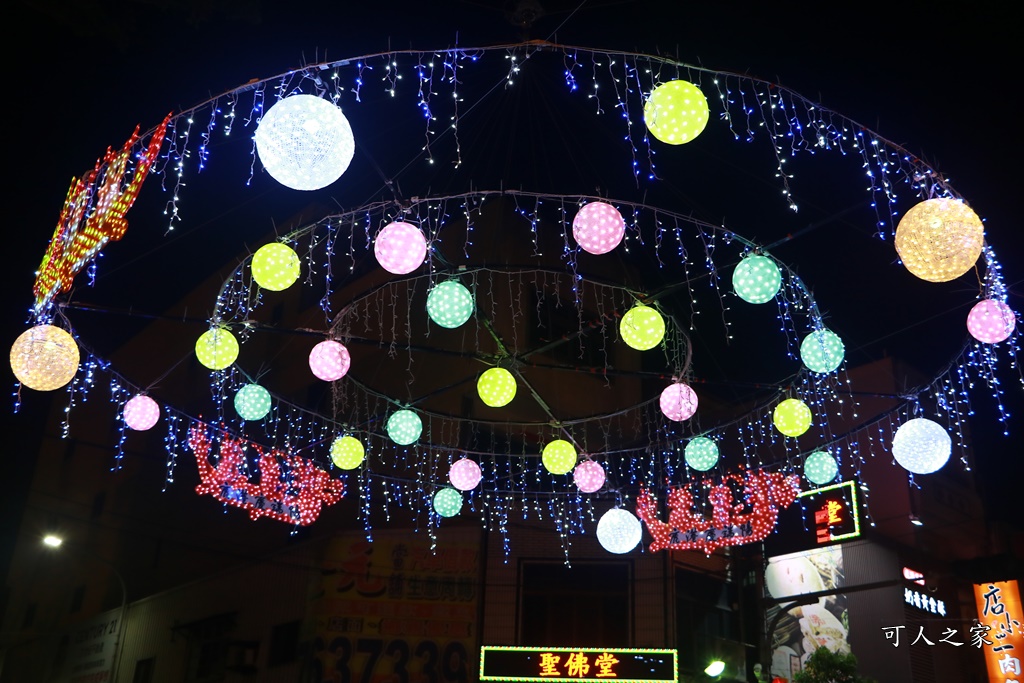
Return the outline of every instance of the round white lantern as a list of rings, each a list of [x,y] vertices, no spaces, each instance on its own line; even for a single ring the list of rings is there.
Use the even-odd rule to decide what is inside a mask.
[[[471,293],[466,287],[456,280],[447,280],[432,288],[427,297],[426,308],[429,318],[437,324],[445,328],[452,329],[459,327],[467,321],[473,313],[475,304]]]
[[[422,432],[422,421],[418,414],[411,410],[404,409],[395,412],[389,418],[386,424],[386,431],[393,442],[400,445],[409,445],[415,442],[420,436]]]
[[[903,264],[913,275],[930,282],[946,282],[957,278],[972,268],[981,254],[984,240],[984,227],[980,218],[962,201],[951,198],[933,198],[917,203],[902,217],[897,227],[894,240],[896,249]]]
[[[620,244],[624,236],[625,228],[625,222],[618,210],[611,205],[603,202],[591,202],[580,209],[572,222],[573,236],[582,249],[592,254],[598,255],[607,253]]]
[[[467,458],[463,458],[453,463],[449,470],[449,480],[454,487],[461,491],[468,491],[473,489],[478,485],[482,477],[481,467],[474,460]]]
[[[660,409],[667,418],[674,421],[682,421],[688,419],[694,415],[698,406],[698,399],[696,394],[690,386],[682,382],[676,382],[665,388],[661,393],[659,401]]]
[[[995,344],[1003,341],[1011,335],[1015,327],[1016,320],[1015,315],[1008,305],[1000,301],[989,299],[981,301],[974,305],[968,315],[967,322],[968,330],[972,337],[983,343]]]
[[[126,402],[123,411],[123,418],[127,426],[132,429],[138,431],[148,430],[156,424],[160,416],[160,408],[156,401],[147,395],[140,394],[135,396]]]
[[[812,483],[820,486],[831,482],[838,475],[838,466],[835,460],[831,454],[825,451],[815,451],[807,456],[804,462],[804,476]]]
[[[814,331],[806,336],[801,344],[800,351],[801,358],[805,366],[813,372],[821,374],[829,373],[837,369],[844,359],[845,348],[841,339],[832,331],[823,328]]]
[[[51,391],[62,387],[69,383],[78,370],[80,355],[78,347],[72,335],[58,327],[44,324],[35,326],[21,333],[12,346],[10,353],[10,364],[15,376],[22,385],[38,391]]]
[[[374,254],[379,265],[387,271],[393,274],[408,274],[423,264],[426,256],[427,247],[425,237],[419,228],[409,223],[399,221],[390,223],[379,232],[374,243]]]
[[[652,91],[644,106],[644,120],[652,136],[659,140],[668,144],[677,145],[689,142],[702,132],[708,123],[710,114],[706,98],[697,86],[684,80],[673,80],[658,85]]]
[[[923,418],[915,418],[904,423],[897,430],[892,441],[892,453],[898,464],[910,472],[917,474],[928,474],[936,471],[945,465],[951,454],[951,438],[943,427],[934,421]]]
[[[350,354],[345,346],[339,342],[332,340],[327,340],[316,344],[311,351],[308,358],[309,367],[315,376],[324,381],[334,381],[340,379],[348,372],[351,362]]]
[[[260,120],[254,135],[258,156],[269,174],[280,183],[292,189],[309,191],[323,188],[337,180],[349,166],[354,154],[354,138],[348,121],[338,106],[315,95],[300,94],[288,97],[273,104]]]
[[[251,259],[250,268],[253,278],[261,288],[272,291],[283,291],[296,282],[300,275],[301,270],[299,257],[293,249],[287,245],[279,242],[266,244],[258,249]]]
[[[609,552],[617,554],[627,553],[634,549],[640,542],[642,535],[642,527],[640,521],[626,509],[614,508],[602,514],[597,527],[597,537],[602,547]]]
[[[580,491],[584,493],[593,493],[601,489],[606,480],[606,474],[603,466],[599,463],[589,459],[581,461],[574,469],[573,474],[574,482]]]
[[[740,298],[749,303],[756,304],[766,303],[774,298],[780,289],[782,280],[780,270],[773,260],[765,256],[757,254],[749,254],[743,258],[734,270],[732,278],[733,289]]]

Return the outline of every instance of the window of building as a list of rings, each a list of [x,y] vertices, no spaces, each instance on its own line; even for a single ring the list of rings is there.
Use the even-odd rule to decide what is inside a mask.
[[[152,683],[154,679],[155,667],[155,657],[149,657],[149,658],[137,660],[135,666],[132,679],[132,683]]]
[[[521,564],[519,644],[528,646],[631,647],[631,564],[627,562],[605,563],[574,562],[571,567],[560,562],[525,561]]]
[[[271,667],[290,663],[298,660],[301,619],[273,626],[271,634],[267,665]]]

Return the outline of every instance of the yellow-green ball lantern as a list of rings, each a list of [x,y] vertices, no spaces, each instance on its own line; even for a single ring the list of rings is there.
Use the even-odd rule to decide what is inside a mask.
[[[10,365],[18,381],[23,385],[37,391],[50,391],[63,387],[71,381],[79,368],[80,354],[77,344],[71,334],[59,327],[44,324],[35,326],[21,333],[12,346],[10,353]]]
[[[257,250],[251,261],[251,270],[253,278],[261,288],[273,291],[281,291],[291,286],[300,277],[300,261],[295,251],[290,247],[282,243],[270,243]]]
[[[577,461],[577,452],[574,446],[569,442],[565,440],[558,439],[547,444],[543,450],[542,455],[542,463],[546,470],[553,474],[564,474],[573,469]]]
[[[477,387],[478,395],[485,404],[491,407],[503,407],[512,401],[516,394],[517,388],[516,381],[512,373],[503,368],[495,367],[484,371],[478,380]]]
[[[666,328],[664,320],[659,312],[654,308],[641,304],[636,304],[622,318],[619,326],[620,336],[627,345],[638,350],[648,350],[655,347],[663,340]]]
[[[810,409],[802,400],[790,398],[783,401],[775,408],[773,415],[773,422],[777,430],[785,436],[798,437],[803,434],[810,428],[812,421],[812,414]]]
[[[974,266],[982,252],[984,240],[984,227],[981,220],[970,207],[959,200],[951,198],[932,198],[916,204],[901,218],[895,233],[895,247],[904,266],[914,275],[929,282],[946,282],[961,276]]]
[[[644,106],[644,120],[652,136],[664,143],[678,145],[691,141],[703,131],[709,120],[709,109],[706,97],[696,85],[683,80],[673,80],[661,84],[654,88]]]
[[[214,327],[201,335],[195,345],[195,352],[200,364],[212,370],[222,370],[230,366],[237,358],[239,351],[239,345],[237,339],[226,327]]]
[[[365,450],[363,445],[357,438],[350,436],[342,436],[335,439],[331,446],[330,453],[331,459],[335,466],[343,470],[350,470],[355,469],[361,465],[365,457]]]
[[[812,332],[802,341],[800,348],[801,359],[806,367],[813,372],[822,374],[831,372],[837,369],[844,359],[845,347],[839,336],[829,330],[823,328]]]

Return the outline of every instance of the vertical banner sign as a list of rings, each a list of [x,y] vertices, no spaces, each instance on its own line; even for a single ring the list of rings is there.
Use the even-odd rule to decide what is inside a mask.
[[[432,551],[430,539],[420,534],[375,532],[372,543],[362,534],[342,534],[331,540],[321,568],[321,585],[311,607],[314,619],[313,662],[315,683],[334,683],[341,681],[384,683],[403,681],[410,683],[469,683],[477,671],[477,630],[480,559],[475,529],[464,536],[436,544]]]
[[[1007,683],[1024,679],[1024,618],[1018,581],[1012,581],[975,584],[974,589],[979,622],[971,629],[972,636],[984,650],[989,682],[994,683]]]

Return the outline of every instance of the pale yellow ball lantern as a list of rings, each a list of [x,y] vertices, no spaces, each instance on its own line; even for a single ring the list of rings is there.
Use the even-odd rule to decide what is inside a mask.
[[[78,370],[80,355],[78,347],[71,334],[58,327],[44,324],[32,327],[21,334],[12,345],[10,356],[11,367],[18,381],[25,386],[38,391],[51,391],[62,387],[69,383]]]
[[[652,136],[666,144],[679,145],[691,141],[703,131],[709,120],[710,114],[706,97],[696,85],[683,80],[673,80],[658,85],[652,91],[644,106],[644,120]]]
[[[895,235],[895,247],[905,267],[914,275],[929,282],[946,282],[961,276],[972,268],[981,254],[984,238],[984,227],[980,218],[962,201],[951,198],[933,198],[921,202],[912,207],[899,222]]]

